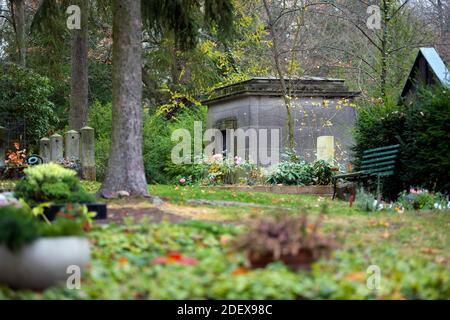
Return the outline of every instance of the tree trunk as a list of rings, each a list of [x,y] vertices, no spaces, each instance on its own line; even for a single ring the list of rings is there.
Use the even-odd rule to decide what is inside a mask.
[[[383,4],[382,25],[381,50],[381,60],[380,83],[380,87],[381,97],[385,103],[387,99],[386,95],[387,65],[387,61],[388,57],[387,50],[388,42],[389,14],[389,9],[388,4],[385,0],[381,3]]]
[[[132,0],[113,0],[113,105],[112,144],[106,177],[102,187],[105,191],[112,192],[124,190],[135,196],[148,195],[147,183],[144,171],[142,148],[143,141],[142,132],[142,110],[141,106],[142,94],[142,69],[141,61],[142,57],[141,8],[140,1]]]
[[[89,10],[88,5],[88,0],[79,0],[75,2],[81,8],[81,30],[72,29],[71,50],[71,92],[70,99],[69,122],[69,128],[78,131],[87,124],[88,108],[88,89],[89,85],[88,74],[88,14]]]
[[[24,0],[14,0],[14,20],[16,28],[17,45],[18,51],[19,64],[25,67],[26,65],[27,48],[26,45],[26,26],[25,9],[25,5]]]

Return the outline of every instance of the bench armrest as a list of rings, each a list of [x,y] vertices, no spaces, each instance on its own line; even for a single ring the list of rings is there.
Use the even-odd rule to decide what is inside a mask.
[[[354,172],[345,174],[341,174],[333,176],[333,179],[336,180],[342,178],[347,178],[358,177],[362,175],[365,175],[366,173],[362,171],[358,171],[360,172]]]

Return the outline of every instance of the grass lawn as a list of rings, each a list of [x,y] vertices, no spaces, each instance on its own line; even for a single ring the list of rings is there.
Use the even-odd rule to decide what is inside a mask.
[[[151,194],[161,197],[167,202],[160,208],[192,218],[178,224],[166,223],[152,224],[145,220],[138,224],[112,225],[97,225],[90,234],[93,258],[89,271],[84,277],[81,290],[68,290],[64,286],[52,288],[42,293],[15,291],[0,287],[0,298],[28,298],[47,299],[51,298],[146,299],[213,299],[217,298],[234,299],[291,299],[302,298],[325,299],[450,299],[450,213],[437,211],[393,213],[384,212],[366,213],[349,207],[347,203],[323,197],[240,192],[194,187],[181,187],[157,185],[149,187]],[[245,268],[245,255],[241,252],[236,252],[231,244],[234,237],[245,230],[244,223],[247,217],[266,214],[287,207],[292,214],[310,213],[313,220],[324,207],[328,208],[324,218],[323,231],[336,233],[340,246],[331,259],[318,261],[310,272],[292,272],[283,265],[276,263],[267,268],[253,271]],[[227,206],[195,206],[185,203],[191,199],[226,200],[269,206],[276,206],[280,209]],[[381,289],[370,290],[365,283],[370,275],[365,272],[370,265],[378,265],[381,272]],[[188,264],[173,263],[163,264],[155,263],[154,259],[171,252],[176,252],[193,260]],[[153,206],[145,199],[131,202],[127,199],[110,201],[111,206],[133,207],[138,206]],[[90,191],[96,191],[100,185],[94,183],[84,183]]]

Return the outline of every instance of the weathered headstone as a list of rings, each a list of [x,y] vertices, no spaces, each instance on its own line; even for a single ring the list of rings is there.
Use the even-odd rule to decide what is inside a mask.
[[[335,155],[334,140],[334,136],[319,136],[317,139],[317,160],[323,160],[329,162],[333,160]]]
[[[0,126],[0,168],[4,167],[5,166],[5,162],[4,162],[6,154],[6,149],[5,151],[6,145],[6,128]]]
[[[82,177],[82,179],[96,181],[95,153],[95,144],[94,129],[90,127],[84,127],[80,129],[81,135],[81,155]]]
[[[40,138],[39,153],[39,154],[43,161],[43,163],[49,163],[51,160],[51,152],[50,139],[46,137],[45,137],[41,139]]]
[[[69,159],[79,159],[80,157],[80,135],[77,131],[73,130],[69,130],[71,131],[66,132],[65,137],[65,146],[64,144],[65,150],[65,157]]]
[[[62,159],[63,159],[63,138],[60,134],[55,134],[50,137],[51,155],[51,156],[50,160],[54,162],[58,161]]]

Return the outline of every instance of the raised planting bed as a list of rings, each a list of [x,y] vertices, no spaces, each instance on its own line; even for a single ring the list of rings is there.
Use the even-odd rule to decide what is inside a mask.
[[[312,186],[296,186],[274,185],[259,185],[255,186],[235,185],[225,185],[223,186],[215,186],[209,188],[218,189],[235,191],[244,192],[266,192],[282,194],[291,194],[314,195],[331,196],[333,193],[333,186],[318,186],[320,185]]]
[[[0,245],[0,283],[5,284],[15,289],[24,289],[41,290],[62,282],[67,281],[71,271],[69,267],[75,266],[82,272],[90,260],[90,247],[89,242],[86,238],[80,237],[64,237],[48,238],[44,237],[38,239],[22,248],[18,252],[13,252],[3,245]]]
[[[107,219],[107,207],[106,203],[89,203],[84,205],[88,206],[87,207],[89,212],[95,212],[97,213],[95,217],[92,219],[96,220],[100,220]],[[65,205],[64,204],[60,204],[56,205],[57,204],[44,208],[44,215],[45,215],[47,219],[51,221],[55,219],[56,214],[63,209]]]

